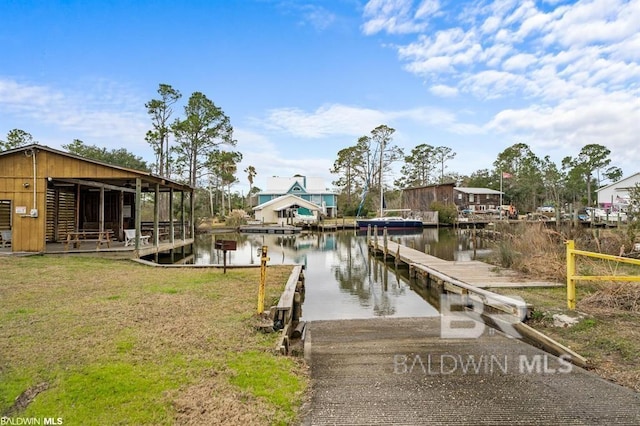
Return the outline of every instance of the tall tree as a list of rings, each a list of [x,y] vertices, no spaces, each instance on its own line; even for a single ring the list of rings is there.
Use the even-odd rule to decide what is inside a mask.
[[[247,173],[247,178],[249,182],[249,191],[247,195],[247,198],[250,202],[250,199],[253,187],[254,179],[257,174],[257,172],[254,166],[250,165],[244,169],[244,172]]]
[[[71,153],[82,157],[91,159],[114,165],[142,171],[151,171],[146,162],[139,156],[137,156],[123,148],[108,150],[106,148],[93,145],[87,145],[82,141],[78,139],[74,139],[72,143],[63,145],[62,148]]]
[[[151,116],[153,129],[148,131],[146,135],[146,140],[153,148],[156,158],[155,170],[161,176],[170,177],[170,155],[169,138],[171,131],[169,125],[169,121],[173,112],[172,107],[181,97],[181,93],[170,85],[166,84],[160,84],[157,92],[160,96],[160,99],[153,99],[145,104],[148,114]]]
[[[445,177],[446,162],[455,158],[456,154],[451,148],[443,146],[435,147],[434,154],[433,152],[435,158],[434,162],[440,165],[440,174],[439,183],[444,183]]]
[[[346,192],[346,199],[347,206],[352,206],[352,195],[355,191],[358,184],[358,178],[362,179],[360,187],[364,185],[364,180],[362,176],[358,176],[358,170],[362,170],[362,153],[356,145],[352,147],[344,148],[338,152],[338,157],[334,162],[333,166],[330,170],[331,173],[337,174],[339,178],[333,182],[334,185],[343,189],[343,192]]]
[[[479,188],[491,188],[497,190],[499,189],[499,179],[496,179],[496,175],[488,169],[481,169],[474,172],[469,176],[465,176],[462,180],[462,185],[466,187]]]
[[[339,179],[333,183],[342,187],[351,197],[352,193],[360,192],[361,198],[361,205],[372,202],[373,198],[370,191],[381,190],[381,181],[382,171],[389,169],[392,163],[403,157],[402,149],[390,144],[395,129],[389,127],[385,125],[380,125],[371,131],[370,135],[359,137],[355,146],[343,149],[338,154],[338,159],[334,162],[334,166],[331,171],[340,175]]]
[[[177,155],[176,164],[182,172],[186,173],[188,182],[191,186],[195,187],[199,178],[204,174],[210,153],[220,145],[236,146],[236,142],[233,138],[233,129],[228,118],[222,110],[218,107],[201,92],[194,92],[189,99],[187,104],[184,108],[185,116],[183,120],[176,120],[172,126],[177,142],[175,149]]]
[[[380,125],[371,131],[370,139],[373,143],[375,147],[374,158],[376,158],[377,168],[374,165],[374,179],[377,183],[378,188],[382,188],[384,185],[382,173],[390,168],[392,163],[402,158],[404,154],[401,148],[395,145],[390,144],[396,129],[394,129],[385,125]]]
[[[556,164],[552,161],[549,156],[545,156],[541,163],[542,180],[545,191],[544,201],[551,201],[556,209],[557,215],[559,215],[562,206],[562,202],[561,202],[566,185],[567,177],[563,170],[558,168]]]
[[[601,185],[601,178],[600,173],[602,169],[610,165],[611,159],[609,158],[610,150],[604,146],[597,144],[588,144],[583,147],[576,158],[566,157],[562,162],[573,169],[573,174],[582,176],[583,180],[586,184],[587,205],[591,206],[593,193],[594,179],[596,188]],[[623,175],[621,170],[609,169],[612,177]],[[607,171],[604,175],[608,176]]]
[[[231,193],[230,189],[232,184],[238,181],[235,175],[237,171],[237,165],[242,159],[242,154],[239,152],[219,150],[215,149],[210,154],[207,164],[210,174],[219,185],[222,198],[221,205],[221,214],[225,215],[225,189],[227,189],[227,200],[230,201],[231,197]]]
[[[401,169],[401,177],[395,181],[395,185],[400,188],[412,187],[428,185],[430,182],[430,175],[434,172],[436,165],[434,158],[435,148],[428,144],[420,144],[411,150],[411,154],[404,157],[404,164]]]
[[[519,210],[533,210],[536,206],[544,191],[542,181],[541,170],[541,161],[531,150],[529,146],[523,143],[516,143],[499,154],[497,159],[494,163],[495,170],[498,177],[502,173],[509,173],[512,177],[505,181],[506,186],[503,189],[506,200],[514,203]]]
[[[8,150],[36,143],[39,143],[34,140],[31,134],[23,130],[19,129],[11,129],[8,133],[5,141],[0,140],[0,151]]]

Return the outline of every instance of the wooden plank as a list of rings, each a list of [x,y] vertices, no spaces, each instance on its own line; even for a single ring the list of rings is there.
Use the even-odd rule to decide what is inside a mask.
[[[293,303],[297,285],[302,269],[302,265],[299,265],[294,267],[292,272],[289,277],[282,294],[276,307],[277,309],[282,310],[290,309],[293,307]]]
[[[296,290],[303,266],[299,265],[294,267],[292,272],[290,275],[276,307],[275,319],[282,321],[284,326],[289,326],[293,316],[293,312]]]

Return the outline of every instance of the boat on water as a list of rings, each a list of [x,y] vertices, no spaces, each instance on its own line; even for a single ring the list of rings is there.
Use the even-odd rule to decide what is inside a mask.
[[[376,226],[380,229],[387,228],[387,230],[398,230],[421,229],[423,228],[423,224],[422,220],[413,218],[405,218],[396,216],[394,217],[381,217],[369,219],[360,219],[356,221],[357,225],[360,230],[366,230],[369,226],[373,227]]]

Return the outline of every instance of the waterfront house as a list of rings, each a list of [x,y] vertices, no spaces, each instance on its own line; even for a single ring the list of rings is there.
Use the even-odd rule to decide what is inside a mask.
[[[282,223],[319,221],[322,217],[337,217],[337,194],[325,187],[322,178],[308,177],[300,175],[296,175],[292,177],[280,177],[274,176],[267,179],[267,189],[257,194],[257,205],[254,209],[256,219],[264,223]]]
[[[415,214],[420,215],[431,210],[432,203],[437,202],[444,204],[453,204],[457,207],[458,211],[468,210],[479,213],[488,212],[495,212],[499,211],[501,191],[485,188],[478,188],[456,187],[454,183],[448,183],[446,184],[436,184],[410,188],[404,188],[402,196],[402,202],[403,208],[411,210]]]

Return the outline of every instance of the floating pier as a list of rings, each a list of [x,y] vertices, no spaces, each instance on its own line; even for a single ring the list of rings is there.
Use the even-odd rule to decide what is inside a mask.
[[[303,229],[300,227],[288,225],[241,225],[238,230],[242,233],[253,233],[276,234],[291,234],[300,233]]]

